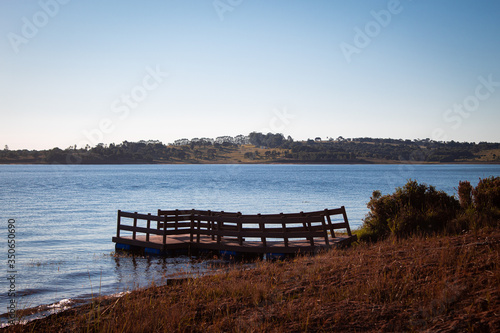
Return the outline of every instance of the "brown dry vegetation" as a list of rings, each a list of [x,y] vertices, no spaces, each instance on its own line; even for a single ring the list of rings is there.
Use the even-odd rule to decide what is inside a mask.
[[[90,304],[20,326],[7,328],[8,332],[35,331],[67,332],[80,331],[161,332],[189,331],[202,332],[240,331],[247,332],[271,331],[275,332],[372,331],[409,332],[413,331],[444,332],[500,332],[500,230],[483,230],[455,236],[412,237],[399,240],[392,238],[373,244],[360,244],[346,250],[335,250],[312,257],[299,257],[285,262],[258,262],[254,269],[235,269],[223,274],[186,280],[166,286],[153,286],[147,289],[135,291],[121,298],[96,300]]]
[[[498,161],[498,159],[500,156],[500,149],[492,149],[490,150],[486,150],[482,151],[477,154],[478,158],[478,161],[484,161],[488,162],[493,161]]]

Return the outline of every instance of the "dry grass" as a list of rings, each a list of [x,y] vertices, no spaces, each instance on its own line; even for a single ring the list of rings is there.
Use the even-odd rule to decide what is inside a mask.
[[[490,150],[484,150],[476,154],[478,156],[479,156],[478,160],[482,162],[499,162],[500,160],[500,149],[494,149]]]
[[[252,145],[242,145],[238,147],[226,147],[222,152],[216,162],[225,163],[244,163],[248,164],[257,163],[264,163],[271,162],[276,160],[271,158],[266,157],[266,152],[270,152],[274,151],[280,154],[284,154],[287,150],[279,148],[272,148],[274,149],[256,147]],[[245,153],[254,153],[258,152],[259,155],[251,159],[244,157]]]
[[[223,147],[217,150],[216,157],[212,159],[198,158],[194,158],[194,154],[192,150],[188,150],[191,156],[190,159],[184,160],[173,158],[166,160],[156,160],[155,163],[178,163],[182,164],[186,163],[215,164],[237,164],[241,163],[248,164],[277,163],[286,163],[289,159],[284,158],[284,154],[291,149],[275,148],[261,148],[247,143],[246,145]],[[498,163],[500,160],[500,149],[494,149],[492,150],[483,150],[475,154],[475,158],[457,160],[453,163]],[[391,160],[379,158],[360,157],[361,161],[365,163],[384,164],[441,164],[438,162],[419,161],[397,160]],[[210,146],[204,147],[197,146],[193,149],[200,151],[203,156],[207,156],[208,150],[214,148]],[[279,157],[274,158],[270,156],[266,156],[266,152],[270,153],[273,151],[280,154]],[[259,152],[254,158],[246,158],[244,153],[254,153]],[[169,148],[180,148],[177,146],[169,146]],[[293,160],[294,163],[301,163],[301,161]],[[399,144],[385,144],[396,146]],[[374,143],[366,143],[369,144],[376,144]]]
[[[190,149],[190,159],[184,160],[176,158],[172,158],[168,160],[155,160],[156,163],[183,164],[187,163],[210,164],[237,164],[241,163],[248,164],[257,164],[264,163],[279,162],[284,154],[288,150],[279,148],[272,148],[274,149],[257,147],[247,144],[249,145],[241,145],[237,147],[232,146],[228,147],[223,147],[218,150],[214,159],[206,159],[208,152],[213,147],[195,147],[195,150],[201,152],[203,158],[194,158],[194,153]],[[274,159],[270,157],[266,156],[266,152],[271,152],[273,151],[282,155],[279,159]],[[255,155],[254,158],[249,158],[245,157],[245,153],[255,153],[256,151],[260,155]]]
[[[145,290],[137,290],[119,299],[102,299],[91,304],[32,322],[25,326],[9,327],[9,332],[40,331],[172,332],[179,331],[211,332],[232,331],[252,332],[269,331],[278,332],[321,331],[389,331],[393,332],[414,331],[466,331],[491,332],[500,331],[500,231],[484,231],[449,237],[412,238],[404,240],[389,239],[375,244],[361,244],[345,250],[336,250],[313,257],[302,257],[282,262],[258,262],[255,269],[235,270],[222,274],[181,281],[167,286],[153,286]]]

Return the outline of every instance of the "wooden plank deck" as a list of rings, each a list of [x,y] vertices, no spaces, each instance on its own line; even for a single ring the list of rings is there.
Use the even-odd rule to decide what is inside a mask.
[[[225,252],[232,252],[236,254],[263,254],[276,253],[280,254],[313,253],[334,247],[350,245],[357,237],[351,233],[344,207],[336,209],[305,213],[284,214],[248,215],[236,213],[188,210],[163,211],[158,209],[158,215],[131,213],[118,211],[117,224],[117,235],[111,240],[117,244],[117,249],[152,249],[159,254],[164,254],[170,251],[181,250],[195,251],[202,250]],[[332,215],[342,215],[343,222],[332,222]],[[343,235],[335,235],[336,229],[343,229],[347,232]],[[122,221],[127,219],[128,223]]]
[[[113,242],[123,244],[144,248],[148,248],[157,249],[163,251],[184,249],[199,250],[216,250],[231,251],[245,253],[282,253],[315,252],[335,246],[348,246],[353,240],[350,236],[336,237],[331,240],[329,245],[325,244],[324,240],[319,238],[314,240],[314,246],[311,246],[309,240],[289,240],[285,247],[285,241],[274,241],[268,240],[264,248],[262,241],[245,241],[241,246],[236,239],[225,239],[219,244],[207,236],[200,236],[200,243],[190,243],[190,235],[178,235],[168,238],[165,246],[161,236],[151,236],[148,242],[145,235],[137,236],[135,240],[131,236],[125,237],[113,237]]]

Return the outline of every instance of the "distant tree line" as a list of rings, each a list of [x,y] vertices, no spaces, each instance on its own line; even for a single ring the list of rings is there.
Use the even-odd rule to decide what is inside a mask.
[[[189,145],[201,145],[205,146],[208,145],[221,144],[225,144],[229,143],[238,145],[247,144],[249,143],[249,137],[242,135],[238,135],[234,137],[228,136],[220,136],[214,139],[210,138],[194,138],[190,140],[186,138],[175,140],[172,145],[180,146]]]
[[[228,154],[238,151],[242,145],[253,145],[256,149],[244,154],[245,159],[254,161],[259,160],[271,162],[328,163],[364,163],[389,161],[414,162],[439,162],[444,163],[477,160],[479,153],[500,149],[500,143],[489,143],[485,142],[475,143],[448,141],[450,142],[439,142],[428,139],[414,140],[363,138],[342,138],[323,140],[318,137],[304,141],[294,141],[289,135],[286,139],[282,134],[252,132],[247,136],[239,135],[235,137],[225,136],[214,139],[207,138],[181,139],[167,145],[155,140],[132,142],[125,141],[119,144],[99,144],[94,147],[69,147],[65,149],[55,148],[48,150],[11,150],[6,146],[0,153],[0,163],[47,163],[80,164],[161,163],[197,163],[205,161],[222,161],[228,158]],[[500,156],[492,155],[500,163]]]
[[[288,144],[293,142],[293,140],[289,135],[287,139],[280,133],[276,134],[270,133],[265,134],[256,132],[249,133],[249,140],[250,144],[252,144],[257,147],[274,148],[288,148]]]

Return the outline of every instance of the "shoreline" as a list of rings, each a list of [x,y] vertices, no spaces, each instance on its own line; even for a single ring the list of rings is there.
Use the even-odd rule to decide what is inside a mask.
[[[234,262],[227,260],[218,259],[216,262],[212,263],[212,271],[207,270],[203,272],[195,271],[178,275],[176,274],[169,278],[166,278],[159,283],[153,281],[142,287],[134,287],[134,289],[125,289],[119,292],[104,293],[97,295],[85,297],[77,295],[73,297],[60,299],[51,303],[43,303],[35,306],[19,309],[17,311],[19,319],[19,323],[24,326],[36,320],[43,320],[51,316],[76,309],[85,308],[94,302],[107,302],[116,300],[132,292],[149,289],[152,285],[167,286],[175,284],[205,276],[222,274],[234,268]],[[9,312],[4,313],[0,313],[0,330],[14,325],[8,323]],[[254,263],[239,262],[240,269],[249,269]],[[213,260],[209,257],[202,259],[194,256],[191,260],[198,261],[203,261],[207,263]],[[150,255],[151,260],[162,258],[161,256]],[[132,257],[136,255],[125,253],[124,255],[128,257]],[[141,254],[136,257],[143,258]]]
[[[428,139],[420,139],[408,140],[384,138],[342,138],[323,140],[319,138],[295,141],[290,137],[286,138],[281,134],[265,134],[253,132],[247,136],[239,135],[237,137],[225,136],[214,139],[206,138],[182,139],[164,145],[161,141],[153,140],[104,144],[100,143],[93,147],[88,145],[84,147],[70,146],[64,150],[57,147],[51,149],[35,150],[22,149],[14,150],[5,149],[0,152],[0,164],[20,163],[31,164],[45,163],[70,164],[153,164],[157,163],[172,164],[184,163],[191,164],[218,164],[222,163],[243,164],[291,164],[374,164],[427,163],[500,163],[500,142],[476,142],[435,141]]]
[[[36,163],[14,162],[10,163],[0,162],[0,165],[42,165],[65,166],[88,165],[500,165],[500,161],[472,161],[448,162],[444,163],[436,162],[414,161],[392,161],[382,162],[362,161],[358,162],[348,161],[342,163],[340,162],[317,162],[311,161],[307,162],[293,161],[280,161],[258,162],[246,162],[224,161],[213,162],[207,161],[198,161],[194,162],[160,162],[146,163],[142,162],[134,163],[76,163],[72,164],[56,163]]]
[[[358,331],[383,330],[395,331],[420,330],[460,330],[473,327],[481,330],[499,328],[500,293],[494,283],[500,276],[500,268],[497,261],[500,251],[500,232],[496,230],[482,231],[453,236],[412,237],[406,240],[389,240],[371,244],[362,244],[343,250],[334,250],[312,257],[306,256],[287,261],[257,262],[255,269],[231,269],[222,273],[137,290],[118,298],[96,299],[87,304],[21,325],[6,327],[7,332],[18,332],[26,330],[63,331],[79,331],[83,329],[113,331],[122,329],[147,330],[191,330],[207,332],[225,330],[334,330]]]

